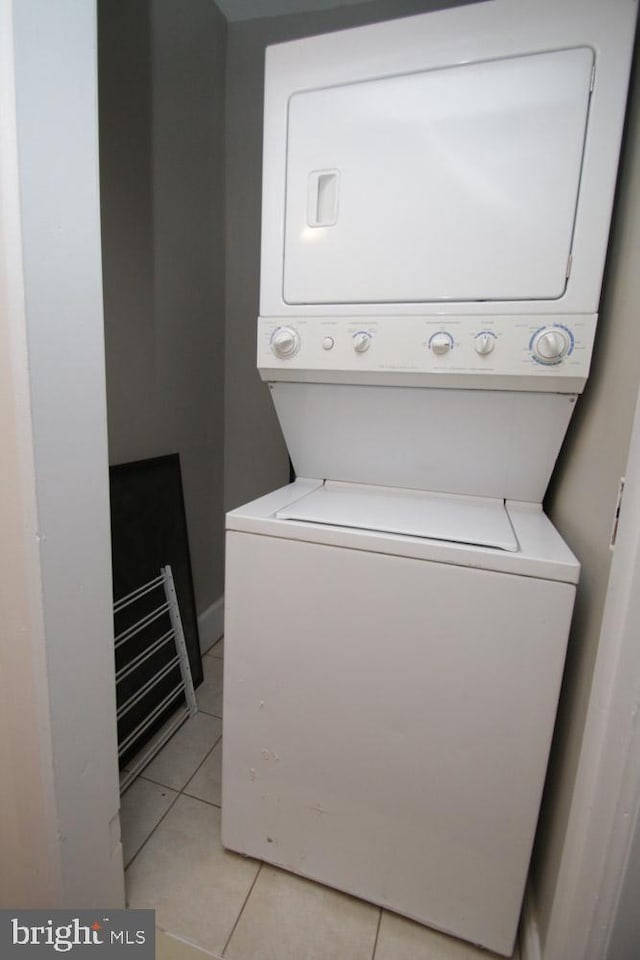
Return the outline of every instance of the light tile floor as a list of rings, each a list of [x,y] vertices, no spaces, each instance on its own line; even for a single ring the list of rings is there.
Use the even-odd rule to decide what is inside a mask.
[[[491,960],[495,955],[433,931],[367,903],[251,859],[225,851],[220,844],[220,813],[223,641],[218,642],[203,659],[205,679],[197,691],[199,713],[184,725],[123,796],[121,814],[128,906],[155,909],[157,926],[156,960],[308,960]]]

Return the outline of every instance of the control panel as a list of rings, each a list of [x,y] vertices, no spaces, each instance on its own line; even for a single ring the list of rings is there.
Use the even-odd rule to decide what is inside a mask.
[[[295,379],[294,373],[300,373],[300,379],[318,379],[314,373],[331,378],[330,372],[385,374],[425,374],[446,377],[487,376],[516,378],[545,377],[584,380],[588,372],[596,320],[596,315],[573,315],[556,319],[537,315],[489,317],[340,317],[260,318],[258,336],[258,365],[269,379],[277,379],[280,370],[284,379]]]

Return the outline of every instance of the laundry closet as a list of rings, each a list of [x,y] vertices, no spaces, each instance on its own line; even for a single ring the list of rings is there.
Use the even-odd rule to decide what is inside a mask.
[[[598,294],[624,107],[624,65],[600,75],[592,38],[572,35],[550,15],[546,35],[525,50],[509,25],[510,46],[476,55],[479,71],[445,61],[398,63],[359,77],[355,47],[300,57],[310,47],[289,48],[318,77],[301,83],[276,65],[272,117],[288,102],[288,131],[267,118],[265,144],[288,145],[266,168],[272,187],[262,211],[263,247],[260,255],[263,54],[269,44],[355,25],[358,9],[226,25],[195,4],[180,53],[194,68],[185,82],[176,48],[180,35],[158,4],[114,13],[107,2],[99,10],[111,56],[124,33],[125,70],[118,74],[102,60],[102,114],[106,341],[111,445],[117,462],[180,449],[201,634],[219,635],[223,600],[223,511],[233,509],[233,618],[243,603],[243,578],[265,606],[256,614],[273,634],[305,631],[304,572],[314,569],[316,615],[332,589],[348,619],[364,618],[357,652],[350,658],[330,641],[326,648],[340,675],[326,679],[345,695],[332,737],[348,726],[351,695],[341,670],[376,661],[383,700],[392,697],[410,652],[392,638],[397,621],[415,653],[424,621],[446,622],[447,595],[465,597],[467,621],[442,627],[458,636],[490,608],[498,619],[486,628],[492,639],[518,616],[533,645],[552,617],[558,630],[492,692],[508,647],[480,656],[456,697],[460,725],[473,726],[474,697],[486,703],[512,699],[493,731],[503,729],[527,695],[527,735],[511,744],[512,758],[537,756],[532,783],[515,774],[530,806],[524,852],[532,843],[577,583],[577,599],[547,793],[533,863],[534,889],[551,890],[558,861],[566,796],[570,793],[595,654],[613,521],[639,373],[631,348],[637,339],[620,290],[632,284],[622,237],[631,159],[627,155],[596,337]],[[496,126],[488,137],[441,141],[443,161],[394,273],[375,233],[376,218],[397,218],[399,231],[416,211],[395,178],[394,153],[409,155],[414,141],[412,104],[422,98],[456,104],[459,117],[479,97]],[[464,225],[474,271],[452,267],[459,224],[446,216],[446,190],[464,182],[447,183],[449,148],[460,158],[500,142],[500,110],[508,115],[517,85],[534,92],[530,116],[522,118],[522,156],[513,158],[513,115],[504,145],[504,181],[493,180]],[[512,944],[529,854],[522,852],[510,918],[498,933],[439,919],[390,897],[299,864],[293,868],[505,953]],[[270,812],[257,813],[228,763],[229,847],[268,859],[276,825]],[[231,684],[244,685],[243,701],[227,690],[231,736],[252,707],[264,716],[269,696],[259,692],[273,662],[269,654],[247,686],[247,657],[266,655],[255,636],[229,668]],[[376,206],[346,239],[360,250],[356,270],[345,269],[345,247],[321,243],[353,205],[369,204],[374,193]],[[386,101],[398,124],[398,138],[378,142],[375,123],[355,131],[350,118]],[[275,743],[235,741],[235,761],[256,772],[250,751],[274,753],[289,720],[281,716],[270,731]],[[362,194],[350,199],[346,170],[364,141],[375,162],[358,183]],[[109,119],[127,96],[132,109],[117,121],[129,125],[129,163],[109,136]],[[483,209],[502,185],[505,221],[499,237],[486,232]],[[451,702],[432,674],[431,712],[419,722],[433,727]],[[412,578],[411,560],[439,567],[432,597]],[[234,508],[287,484],[290,454],[300,480],[255,510]],[[312,155],[317,131],[331,128],[340,160]],[[528,188],[546,164],[562,183],[561,196]],[[377,625],[377,593],[385,583],[404,606],[396,622],[392,602]],[[261,555],[272,533],[277,554],[291,540],[316,557]],[[484,762],[476,755],[478,770],[434,802],[451,805],[457,788],[471,794]],[[364,793],[350,792],[351,830],[365,808]],[[512,217],[509,191],[530,201],[523,220]],[[323,666],[322,627],[311,639],[314,671]],[[448,766],[446,741],[429,751],[442,776]],[[388,4],[388,15],[419,13],[432,5]],[[504,579],[514,573],[525,591],[505,601]],[[407,832],[402,859],[415,851],[416,884],[422,852]],[[594,122],[609,154],[587,151]],[[367,649],[367,637],[378,628],[387,636],[383,649]],[[347,558],[373,557],[372,569],[348,570]],[[302,681],[306,660],[299,646],[279,655],[293,656]],[[217,54],[200,77],[206,42],[214,40]],[[448,12],[452,23],[474,18],[473,6]],[[431,270],[421,270],[420,243],[428,245]],[[323,826],[311,844],[331,851]],[[335,610],[325,628],[345,633]],[[243,840],[249,820],[263,838]],[[526,230],[532,248],[523,251],[515,241]],[[609,101],[596,85],[602,75],[612,91]],[[287,667],[275,665],[272,694]],[[453,654],[443,648],[430,653],[440,663]],[[258,627],[233,620],[232,633]],[[315,562],[330,549],[340,562]],[[286,706],[292,712],[299,700],[301,683]],[[566,314],[556,308],[566,294],[572,302]],[[495,389],[470,383],[493,376]],[[425,742],[414,726],[416,757]],[[483,801],[496,817],[496,794]],[[591,380],[573,412],[591,365]],[[615,42],[623,46],[631,18]],[[442,845],[440,867],[452,858]],[[422,86],[415,98],[401,87]],[[495,755],[495,773],[508,761]],[[279,861],[290,866],[293,847]],[[499,425],[509,418],[508,440]],[[263,573],[279,569],[272,584]],[[419,682],[409,699],[420,700]]]

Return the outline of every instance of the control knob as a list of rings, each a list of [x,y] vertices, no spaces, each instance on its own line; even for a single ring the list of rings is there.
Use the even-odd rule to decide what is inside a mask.
[[[353,345],[356,352],[363,353],[367,351],[371,344],[371,334],[365,331],[359,331],[353,337]]]
[[[533,351],[534,355],[541,363],[552,364],[560,362],[567,353],[570,345],[569,339],[566,333],[562,330],[558,328],[544,328],[535,336],[533,344]]]
[[[433,353],[440,356],[447,354],[453,346],[453,340],[450,334],[445,332],[434,333],[429,342],[429,345]]]
[[[477,353],[482,356],[485,356],[489,354],[493,351],[495,345],[496,339],[494,334],[487,332],[482,332],[475,337],[474,346]]]
[[[287,326],[282,326],[277,328],[271,336],[270,345],[274,354],[281,359],[289,359],[296,355],[300,347],[300,338],[296,330]]]

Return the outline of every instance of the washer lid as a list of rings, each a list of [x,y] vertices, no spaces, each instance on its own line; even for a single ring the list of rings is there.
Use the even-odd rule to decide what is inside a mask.
[[[327,525],[354,528],[490,547],[517,553],[519,546],[503,500],[390,488],[340,482],[326,481],[323,486],[276,512],[276,519],[303,521]]]

